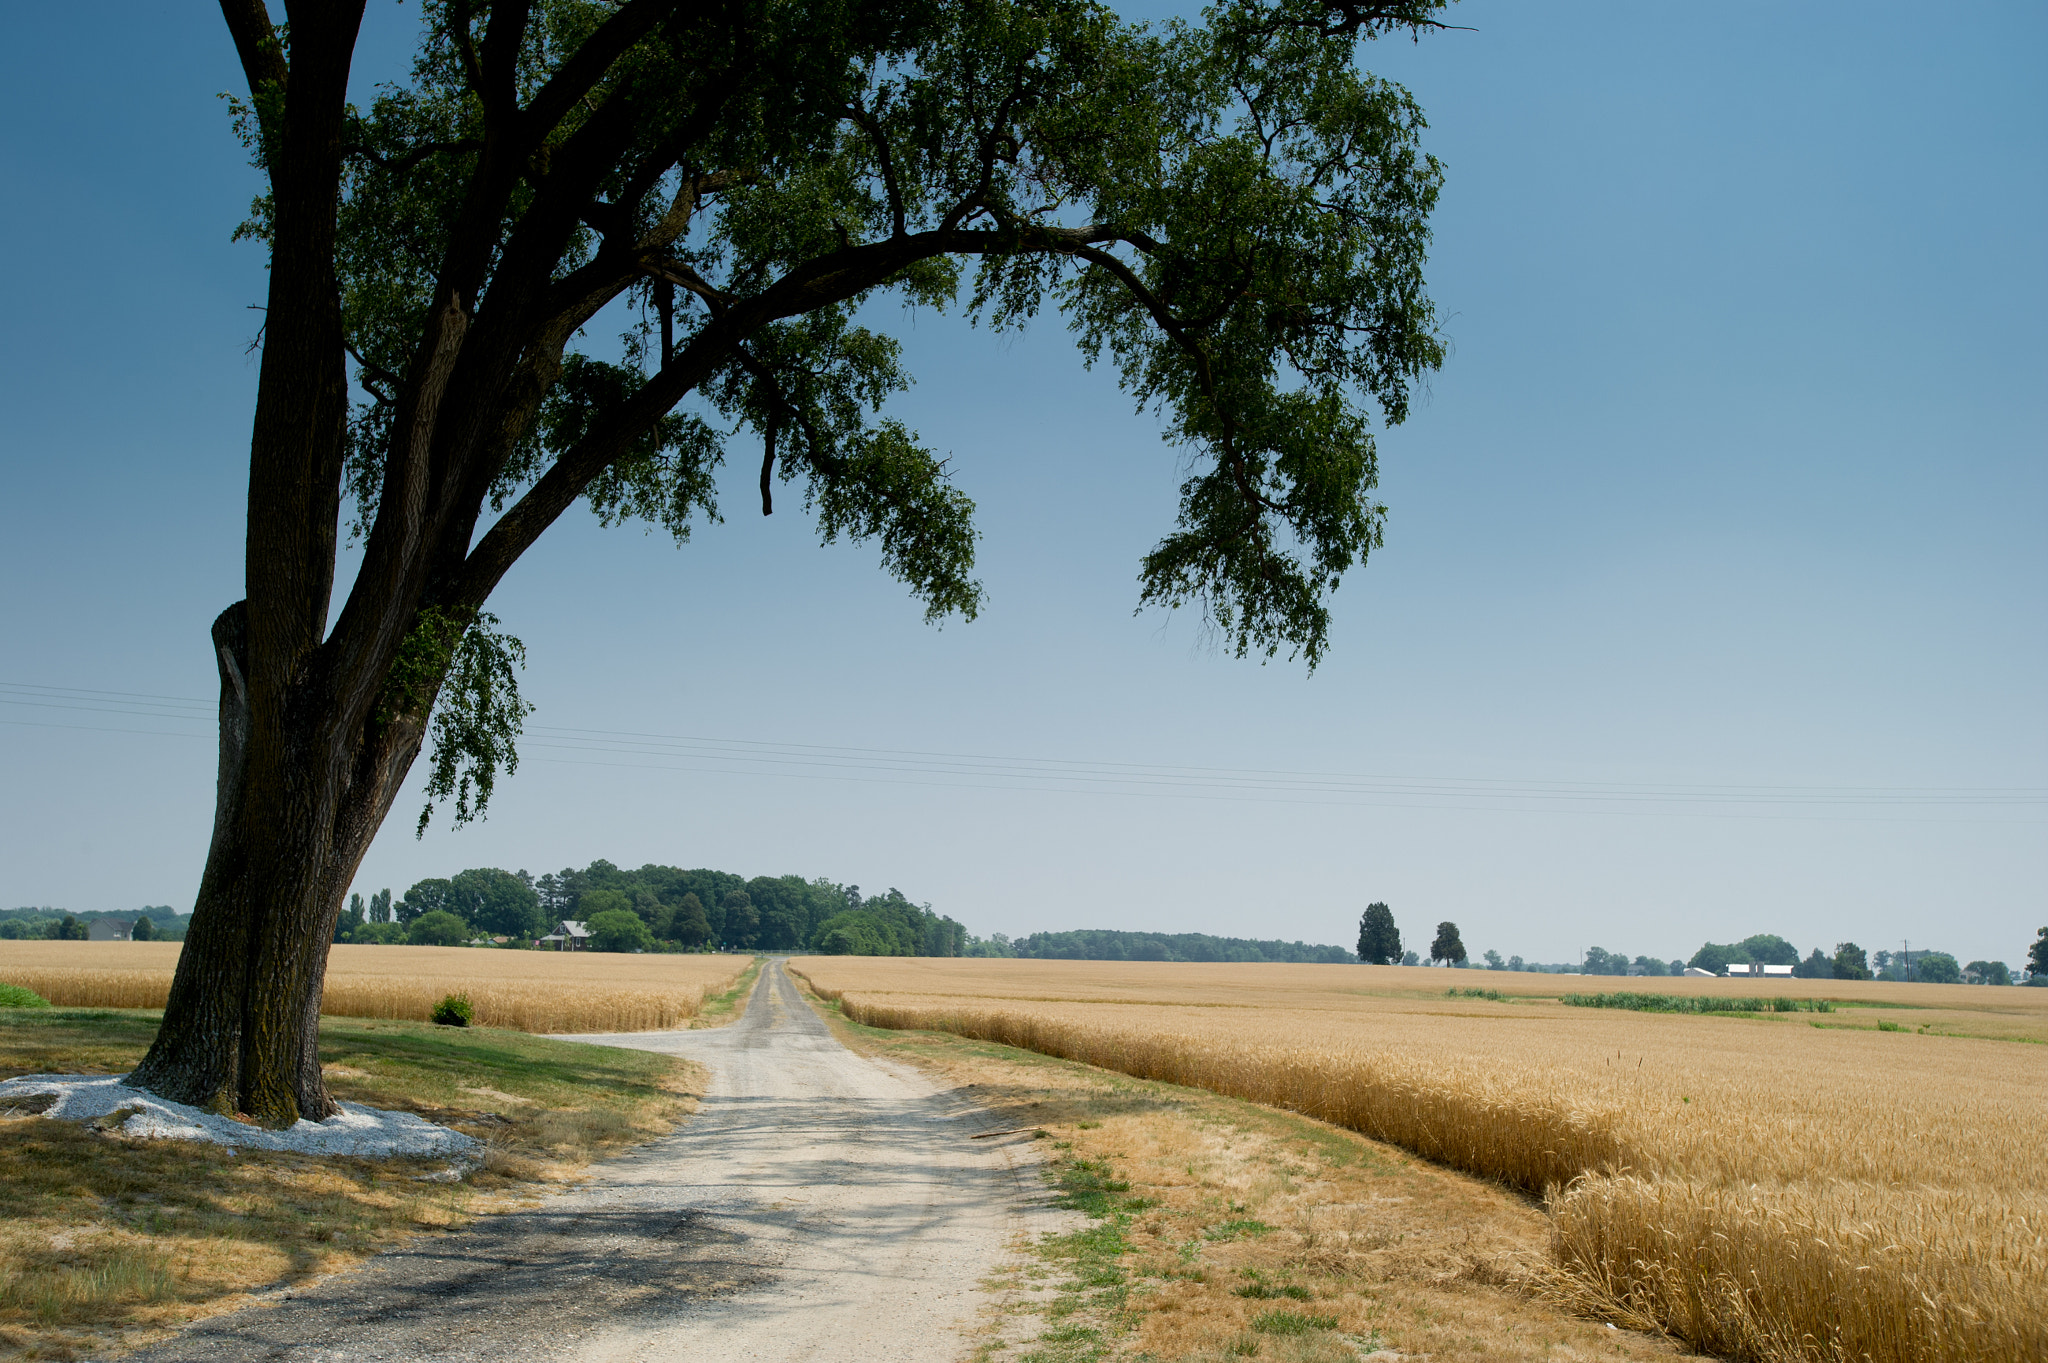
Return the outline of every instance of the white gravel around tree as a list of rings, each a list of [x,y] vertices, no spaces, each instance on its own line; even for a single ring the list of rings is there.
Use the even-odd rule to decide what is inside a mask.
[[[470,1153],[479,1143],[462,1133],[427,1122],[416,1114],[342,1103],[343,1112],[318,1124],[303,1119],[282,1132],[267,1130],[125,1086],[123,1075],[28,1075],[0,1083],[0,1104],[50,1094],[56,1101],[42,1113],[43,1117],[88,1123],[126,1110],[130,1115],[111,1128],[130,1138],[196,1140],[234,1147],[377,1159],[405,1156],[456,1157]]]

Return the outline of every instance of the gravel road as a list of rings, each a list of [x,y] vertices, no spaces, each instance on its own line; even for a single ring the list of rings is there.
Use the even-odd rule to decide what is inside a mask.
[[[990,1119],[907,1069],[859,1057],[836,1042],[776,961],[766,967],[741,1019],[725,1029],[583,1037],[579,1040],[687,1056],[710,1067],[712,1084],[698,1113],[677,1133],[595,1168],[591,1182],[534,1210],[487,1218],[460,1234],[430,1237],[271,1303],[213,1318],[132,1357],[164,1363],[204,1360],[548,1360],[552,1363],[624,1363],[704,1359],[950,1363],[968,1352],[966,1331],[989,1298],[978,1287],[1018,1234],[1061,1227],[1070,1217],[1049,1208],[1028,1138],[971,1139]]]

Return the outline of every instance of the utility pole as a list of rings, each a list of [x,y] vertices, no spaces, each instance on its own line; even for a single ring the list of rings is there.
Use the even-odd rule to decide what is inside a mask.
[[[1910,982],[1912,978],[1912,964],[1910,952],[1910,944],[1908,939],[1902,939],[1902,953],[1904,960],[1905,979]]]

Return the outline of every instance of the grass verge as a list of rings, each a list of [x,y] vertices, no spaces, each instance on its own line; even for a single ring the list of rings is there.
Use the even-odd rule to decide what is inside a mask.
[[[519,1032],[330,1017],[322,1022],[321,1057],[331,1090],[343,1100],[415,1112],[485,1141],[484,1166],[460,1182],[422,1181],[446,1161],[314,1158],[177,1141],[136,1140],[34,1115],[0,1120],[0,1358],[63,1359],[118,1351],[163,1329],[243,1303],[250,1294],[336,1271],[418,1233],[459,1227],[478,1214],[528,1204],[543,1186],[573,1179],[588,1162],[665,1133],[693,1108],[703,1072],[672,1057],[557,1041]],[[0,1011],[0,1079],[28,1073],[125,1073],[145,1051],[160,1018],[154,1011],[57,1009]]]
[[[688,1024],[691,1028],[724,1026],[734,1020],[750,996],[765,961],[764,957],[757,955],[729,988],[719,993],[707,995],[697,1013]]]
[[[1091,1218],[1086,1228],[1041,1239],[989,1285],[999,1299],[975,1356],[980,1363],[1087,1363],[1115,1359],[1221,1363],[1249,1357],[1284,1363],[1337,1363],[1425,1356],[1437,1363],[1494,1363],[1511,1359],[1673,1359],[1683,1351],[1664,1338],[1575,1317],[1547,1300],[1549,1224],[1533,1200],[1336,1127],[1288,1112],[947,1033],[863,1027],[806,991],[843,1041],[859,1050],[914,1064],[979,1104],[994,1127],[1043,1130],[1047,1174],[1059,1203]]]

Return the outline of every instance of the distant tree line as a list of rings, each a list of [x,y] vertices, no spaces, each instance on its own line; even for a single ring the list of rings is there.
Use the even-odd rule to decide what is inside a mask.
[[[1791,966],[1793,977],[1811,979],[1879,979],[1916,982],[2009,985],[2016,981],[2005,961],[1973,961],[1964,966],[1950,953],[1931,950],[1867,953],[1856,942],[1839,942],[1831,953],[1816,947],[1804,959],[1787,939],[1766,932],[1729,944],[1706,943],[1689,958],[1656,958],[1589,947],[1580,961],[1549,964],[1524,961],[1519,955],[1504,959],[1491,949],[1482,956],[1488,969],[1545,973],[1629,976],[1681,976],[1689,967],[1722,974],[1734,964]],[[1405,951],[1389,905],[1377,901],[1367,906],[1360,919],[1358,959],[1373,964],[1419,964],[1415,951]],[[1463,966],[1467,959],[1454,922],[1440,923],[1431,951],[1432,963]],[[2048,984],[2048,928],[2044,928],[2028,952],[2029,983]]]
[[[144,907],[135,911],[94,911],[72,912],[47,906],[0,910],[0,940],[89,940],[92,922],[103,919],[116,919],[132,922],[132,940],[182,940],[188,919],[180,916],[168,905]]]
[[[394,902],[388,889],[366,898],[354,893],[336,928],[336,942],[452,945],[485,939],[501,945],[531,945],[565,919],[586,923],[595,949],[617,951],[762,950],[864,955],[953,956],[963,955],[968,939],[963,925],[910,900],[895,887],[880,895],[862,896],[859,886],[794,875],[746,878],[730,872],[649,864],[630,871],[600,859],[585,867],[540,875],[483,867],[417,882]]]
[[[1347,963],[1353,956],[1343,947],[1270,940],[1219,937],[1198,933],[1167,934],[1150,932],[1086,929],[1063,932],[1041,932],[1013,940],[998,932],[988,939],[971,938],[963,955],[1078,960],[1137,961]]]

